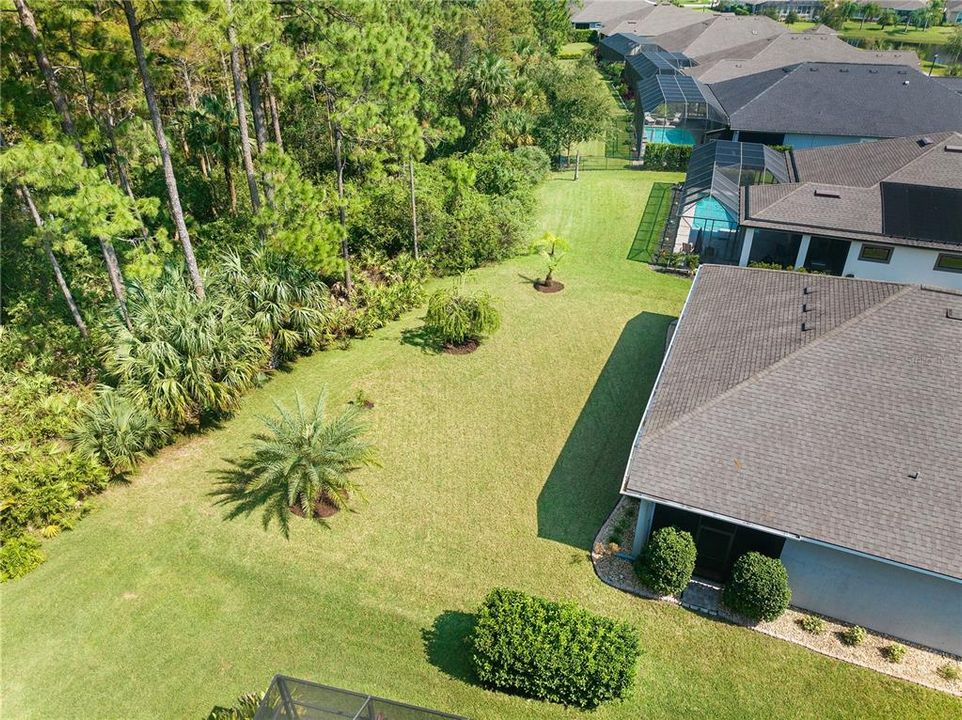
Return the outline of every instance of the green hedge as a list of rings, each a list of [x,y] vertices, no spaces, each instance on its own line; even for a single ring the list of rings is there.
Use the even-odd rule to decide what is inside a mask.
[[[751,619],[770,621],[780,616],[789,605],[791,598],[787,570],[782,562],[756,552],[750,552],[741,556],[734,565],[731,577],[724,588],[723,601],[730,608]]]
[[[690,533],[671,527],[663,527],[652,534],[636,562],[636,572],[644,585],[659,595],[674,595],[683,591],[690,581],[695,566],[696,554],[696,546]]]
[[[646,143],[644,152],[643,163],[645,168],[651,170],[682,171],[686,170],[693,150],[693,146],[664,143]]]
[[[598,616],[569,603],[558,603],[507,589],[494,589],[487,597],[478,612],[478,618],[472,638],[473,664],[478,677],[484,685],[499,690],[584,708],[593,708],[606,701],[625,696],[633,686],[640,642],[637,630],[629,624]]]

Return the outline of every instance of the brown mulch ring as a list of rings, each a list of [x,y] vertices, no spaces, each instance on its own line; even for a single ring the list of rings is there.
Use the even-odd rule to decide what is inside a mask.
[[[313,509],[313,519],[324,519],[332,516],[340,510],[324,497],[315,502]],[[290,512],[295,515],[303,518],[305,515],[301,506],[296,504],[290,506]]]
[[[962,680],[947,680],[938,673],[939,668],[949,665],[960,669],[960,659],[950,654],[913,644],[870,630],[864,642],[854,647],[845,645],[838,636],[852,625],[820,615],[824,625],[823,631],[816,635],[801,628],[801,620],[814,614],[791,606],[780,618],[770,622],[753,622],[720,606],[716,617],[768,635],[797,644],[828,656],[958,696],[962,696]],[[616,555],[622,550],[629,551],[632,545],[638,502],[631,498],[622,498],[605,522],[596,537],[591,556],[596,573],[603,582],[631,594],[681,605],[681,599],[673,596],[660,598],[641,584],[630,561]],[[907,651],[900,663],[889,662],[886,650],[895,642],[904,645]],[[611,543],[610,538],[621,527],[620,545]]]
[[[453,355],[464,355],[472,353],[479,347],[479,342],[472,339],[459,344],[445,344],[443,347],[444,352]]]
[[[547,294],[561,292],[565,287],[564,283],[554,280],[547,284],[546,284],[539,280],[534,282],[534,288],[539,292]]]

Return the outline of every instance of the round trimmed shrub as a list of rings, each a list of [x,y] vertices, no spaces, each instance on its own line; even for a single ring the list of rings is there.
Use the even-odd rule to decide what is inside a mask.
[[[661,595],[673,595],[682,592],[690,581],[694,569],[696,557],[696,547],[691,534],[673,527],[664,527],[652,533],[635,565],[636,572],[643,583],[651,590]]]
[[[770,621],[780,616],[787,608],[791,599],[787,570],[781,561],[756,552],[749,552],[739,558],[734,565],[731,577],[724,589],[723,600],[726,606],[750,619]]]

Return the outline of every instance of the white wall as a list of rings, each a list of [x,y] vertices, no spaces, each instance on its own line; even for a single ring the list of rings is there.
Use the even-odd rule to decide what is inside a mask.
[[[856,277],[876,280],[933,285],[962,291],[962,273],[942,271],[935,271],[934,267],[939,251],[930,249],[904,246],[894,246],[889,263],[858,260],[863,243],[859,241],[852,241],[842,275],[852,274]]]
[[[786,540],[781,557],[787,568],[793,596],[792,605],[853,623],[909,641],[957,654],[962,656],[962,583],[925,574],[902,567],[807,542]]]

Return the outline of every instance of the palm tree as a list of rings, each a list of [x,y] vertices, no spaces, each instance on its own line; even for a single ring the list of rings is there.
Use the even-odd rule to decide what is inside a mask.
[[[864,25],[865,21],[877,18],[881,12],[881,7],[875,2],[869,2],[862,6],[860,21],[860,30]]]
[[[191,144],[204,149],[211,149],[219,159],[223,169],[232,214],[237,212],[237,194],[233,174],[237,128],[234,117],[234,112],[226,99],[219,95],[206,95],[201,97],[196,108],[184,111],[187,136]]]
[[[512,83],[512,69],[504,59],[491,53],[474,56],[465,68],[463,78],[465,95],[470,104],[469,112],[473,115],[482,115],[488,110],[507,104],[511,97]]]
[[[362,406],[349,406],[333,419],[326,419],[326,392],[322,391],[312,409],[306,409],[298,393],[295,397],[295,410],[290,411],[275,402],[280,417],[261,417],[268,431],[254,435],[250,454],[239,461],[232,462],[232,467],[222,474],[223,480],[213,494],[221,498],[217,504],[231,504],[230,518],[251,514],[256,509],[263,508],[262,520],[265,528],[275,519],[284,534],[288,536],[290,513],[295,513],[310,518],[323,517],[324,503],[338,509],[346,507],[351,494],[359,494],[360,487],[351,476],[360,467],[378,465],[375,448],[363,438],[368,427],[361,419]]]

